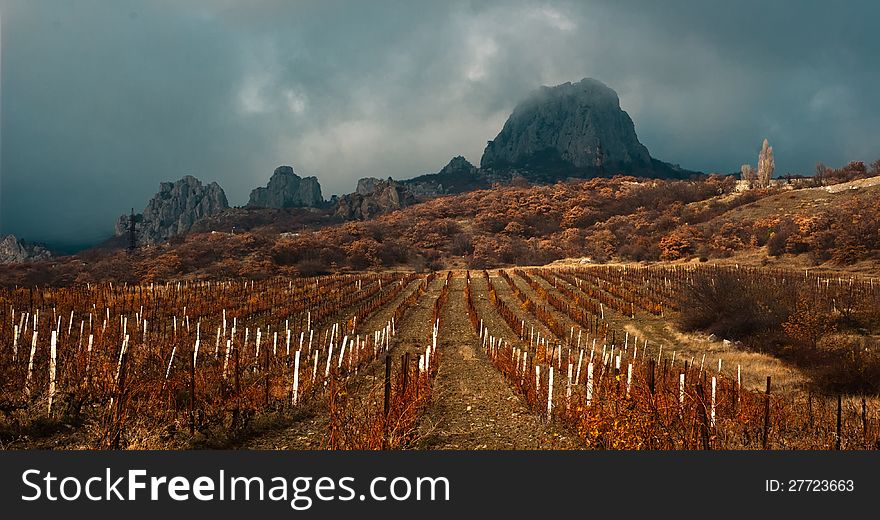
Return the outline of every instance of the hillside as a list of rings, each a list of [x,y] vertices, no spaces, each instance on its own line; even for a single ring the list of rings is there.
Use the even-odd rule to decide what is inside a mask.
[[[601,178],[542,186],[506,186],[438,198],[363,222],[336,223],[324,213],[301,210],[243,210],[200,223],[193,232],[163,245],[144,247],[133,254],[99,250],[46,262],[4,267],[2,279],[6,285],[59,284],[106,280],[165,280],[180,277],[239,277],[260,278],[280,274],[305,274],[386,268],[423,270],[450,267],[478,268],[511,265],[540,265],[567,258],[589,258],[591,262],[624,261],[679,261],[699,258],[751,262],[838,266],[865,263],[872,269],[880,254],[880,185],[830,192],[824,188],[794,190],[776,189],[735,192],[733,178],[712,176],[697,181],[649,180],[630,177]]]

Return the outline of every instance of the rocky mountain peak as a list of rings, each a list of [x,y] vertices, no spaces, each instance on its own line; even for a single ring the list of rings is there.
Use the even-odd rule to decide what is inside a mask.
[[[473,165],[464,157],[459,155],[451,159],[448,164],[441,169],[438,175],[442,176],[446,176],[463,173],[473,175],[477,173],[477,168]]]
[[[280,208],[309,207],[318,207],[324,203],[320,185],[316,177],[307,177],[303,178],[296,174],[291,166],[279,166],[274,171],[266,187],[260,187],[253,190],[250,195],[248,206],[253,207]]]
[[[138,244],[156,244],[166,241],[172,237],[189,231],[195,222],[223,211],[229,207],[225,193],[216,181],[204,186],[198,178],[188,175],[175,182],[161,182],[158,193],[150,200],[142,213],[135,216],[137,222],[136,231]],[[116,236],[125,236],[128,230],[130,215],[123,215],[118,218],[116,225]]]
[[[0,264],[22,263],[47,259],[51,257],[49,250],[37,244],[33,244],[19,240],[15,235],[0,235]]]
[[[337,204],[336,215],[347,220],[364,220],[411,205],[416,202],[415,198],[406,186],[390,178],[386,180],[370,177],[359,179],[356,192],[340,197]]]
[[[524,176],[536,180],[552,180],[556,178],[601,176],[622,173],[650,176],[670,176],[673,168],[651,158],[647,148],[639,142],[632,119],[621,109],[617,92],[596,79],[587,78],[575,83],[569,82],[552,87],[541,87],[516,107],[496,138],[488,142],[481,160],[481,168],[497,171],[514,170],[525,171]]]
[[[403,182],[415,196],[432,197],[447,194],[459,193],[488,187],[488,184],[478,169],[462,156],[456,156],[437,173],[422,175]]]

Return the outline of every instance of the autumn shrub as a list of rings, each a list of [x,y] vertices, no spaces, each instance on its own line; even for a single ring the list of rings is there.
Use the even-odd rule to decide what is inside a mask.
[[[813,379],[823,392],[835,393],[874,394],[880,392],[880,340],[866,336],[834,334],[823,337],[818,346],[822,359],[813,369]]]
[[[786,252],[787,241],[797,232],[797,227],[791,219],[783,219],[778,225],[775,230],[771,232],[767,244],[768,255],[776,257],[780,256]]]
[[[466,256],[472,254],[474,250],[474,246],[472,238],[470,235],[463,233],[458,233],[452,237],[452,242],[450,250],[450,253],[455,256]]]
[[[755,335],[779,330],[782,323],[787,316],[789,296],[784,289],[767,287],[760,284],[754,284],[742,279],[733,271],[718,271],[714,276],[696,275],[686,284],[681,292],[679,305],[681,310],[678,319],[679,328],[686,331],[705,331],[723,338],[736,339],[746,339]]]
[[[301,260],[296,264],[296,268],[300,275],[307,277],[329,274],[331,270],[328,265],[318,258],[310,258]]]

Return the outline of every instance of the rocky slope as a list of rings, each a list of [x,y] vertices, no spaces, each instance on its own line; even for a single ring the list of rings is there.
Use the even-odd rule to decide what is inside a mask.
[[[406,186],[390,178],[383,180],[375,178],[363,178],[358,181],[358,185],[355,192],[339,198],[335,215],[346,220],[365,220],[406,207],[415,203],[416,199]]]
[[[7,264],[22,263],[47,259],[51,257],[50,252],[45,248],[37,244],[33,244],[22,241],[13,235],[0,236],[0,264]]]
[[[301,177],[295,173],[291,166],[279,166],[275,170],[266,187],[260,187],[253,190],[250,195],[248,207],[281,208],[308,207],[320,207],[324,202],[320,185],[316,177]]]
[[[170,238],[189,231],[196,222],[206,217],[222,212],[229,207],[226,196],[222,188],[215,182],[205,185],[198,179],[192,176],[186,176],[175,182],[161,182],[159,192],[150,200],[142,213],[135,216],[137,223],[136,228],[138,244],[157,244],[166,241]],[[116,236],[127,236],[129,223],[129,215],[121,215],[116,224]]]
[[[586,78],[576,83],[566,83],[553,87],[542,87],[517,106],[496,138],[488,143],[481,160],[481,168],[495,174],[517,171],[529,180],[548,181],[569,177],[609,176],[620,173],[642,176],[673,177],[686,177],[689,173],[652,158],[644,145],[639,142],[632,119],[621,108],[616,92],[598,80]]]

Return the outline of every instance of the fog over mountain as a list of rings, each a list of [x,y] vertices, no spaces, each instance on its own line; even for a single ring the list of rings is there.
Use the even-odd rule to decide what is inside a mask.
[[[488,141],[497,135],[514,106],[537,87],[594,77],[615,90],[641,141],[654,156],[692,170],[734,172],[745,162],[753,162],[765,136],[775,148],[777,173],[811,173],[817,160],[832,164],[880,158],[880,101],[874,93],[880,71],[873,63],[880,49],[874,22],[880,10],[876,2],[764,1],[577,2],[516,0],[492,2],[286,2],[278,0],[152,0],[0,0],[0,234],[13,233],[28,240],[67,244],[95,242],[112,234],[114,218],[134,207],[139,212],[161,183],[192,174],[206,183],[219,182],[233,206],[245,204],[252,189],[266,184],[277,165],[291,165],[300,176],[318,176],[324,195],[352,192],[359,177],[403,179],[437,171],[457,154],[477,165]]]

